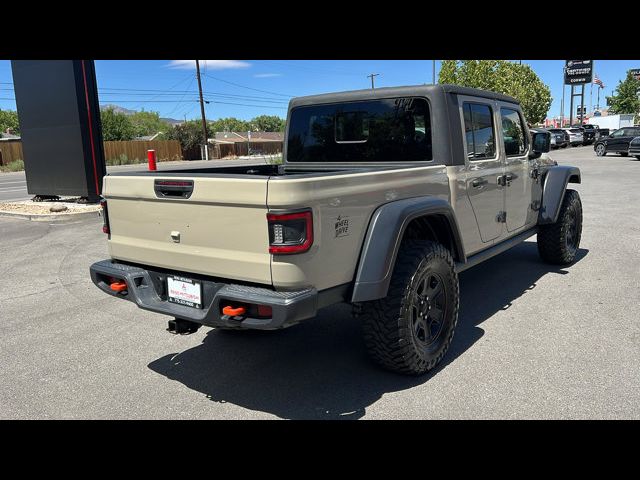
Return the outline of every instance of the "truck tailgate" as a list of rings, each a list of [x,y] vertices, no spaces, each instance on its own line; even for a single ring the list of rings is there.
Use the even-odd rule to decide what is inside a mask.
[[[267,177],[213,176],[193,176],[119,175],[105,176],[103,191],[108,207],[110,231],[109,252],[116,259],[181,271],[265,284],[271,284],[269,244],[266,216]],[[165,185],[190,185],[194,185],[187,199],[176,195]],[[167,196],[163,197],[163,187]]]

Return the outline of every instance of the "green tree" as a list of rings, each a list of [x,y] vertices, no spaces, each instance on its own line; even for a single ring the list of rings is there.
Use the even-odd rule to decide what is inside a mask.
[[[134,136],[137,137],[156,134],[160,132],[163,133],[167,131],[171,128],[171,125],[160,119],[159,112],[148,112],[143,110],[128,116],[133,128]]]
[[[202,144],[203,142],[203,130],[201,121],[193,120],[181,124],[175,125],[163,136],[169,140],[178,140],[180,143],[183,150],[189,150]],[[211,135],[212,130],[209,130],[209,135]]]
[[[261,115],[254,118],[249,122],[254,125],[257,131],[272,132],[280,132],[284,131],[285,125],[285,120],[275,115]]]
[[[237,132],[248,132],[251,128],[250,123],[233,117],[224,118],[218,119],[209,123],[209,129],[212,134],[216,132],[228,132],[232,131]]]
[[[636,114],[636,122],[640,119],[638,115],[640,112],[640,80],[637,79],[628,71],[626,78],[620,81],[612,96],[607,97],[607,104],[610,105],[609,112],[615,114]]]
[[[111,108],[100,111],[102,128],[103,140],[108,141],[120,141],[131,140],[135,137],[134,128],[128,117],[122,113],[116,112]]]
[[[4,110],[0,109],[0,137],[4,133],[10,128],[14,135],[19,135],[20,131],[19,121],[18,116],[16,111],[8,110]]]
[[[442,62],[439,77],[439,83],[447,83],[489,90],[512,96],[518,100],[529,123],[534,124],[544,121],[551,104],[552,99],[549,87],[543,83],[530,66],[502,60],[446,60]]]

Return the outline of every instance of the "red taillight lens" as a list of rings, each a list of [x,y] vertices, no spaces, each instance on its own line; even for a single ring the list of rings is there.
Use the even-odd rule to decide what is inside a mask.
[[[274,254],[290,254],[301,253],[307,251],[313,243],[313,223],[312,212],[310,210],[301,212],[277,214],[273,213],[267,214],[268,225],[269,229],[269,253]]]
[[[103,214],[103,225],[102,229],[103,233],[108,234],[110,234],[110,231],[108,217],[107,203],[105,199],[101,199],[100,204],[102,208]]]

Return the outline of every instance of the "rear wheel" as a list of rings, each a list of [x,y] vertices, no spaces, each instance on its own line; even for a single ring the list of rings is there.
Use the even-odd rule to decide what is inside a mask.
[[[628,156],[628,152],[620,152],[620,154],[622,157],[626,157]]]
[[[581,201],[578,192],[574,190],[566,190],[558,218],[554,224],[540,225],[537,238],[538,251],[543,260],[553,264],[565,265],[574,262],[579,247],[582,229],[582,222],[583,218]]]
[[[403,243],[398,254],[387,297],[362,304],[362,322],[365,345],[371,358],[382,367],[395,372],[411,375],[420,375],[434,368],[443,358],[451,343],[458,317],[459,299],[459,289],[458,278],[450,252],[439,243],[428,241],[408,240]]]
[[[640,155],[636,155],[636,157],[635,155],[636,159],[640,160]]]
[[[598,144],[597,146],[596,144],[595,151],[597,156],[605,156],[607,152],[606,151],[606,147],[603,145],[605,144]]]

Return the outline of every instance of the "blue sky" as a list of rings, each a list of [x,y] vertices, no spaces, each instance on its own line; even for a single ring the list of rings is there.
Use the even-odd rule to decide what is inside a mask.
[[[234,116],[245,120],[264,113],[285,117],[287,102],[290,97],[336,91],[370,88],[371,82],[367,75],[374,73],[381,74],[374,79],[376,87],[432,83],[432,60],[355,60],[215,60],[201,62],[203,89],[210,103],[206,105],[207,119]],[[99,60],[95,62],[101,104],[115,104],[134,110],[158,111],[162,117],[196,119],[200,114],[197,98],[197,86],[194,61],[151,60],[147,61],[122,60]],[[546,84],[550,86],[553,100],[549,116],[559,116],[562,93],[562,79],[563,60],[522,60],[530,65]],[[600,94],[600,105],[605,105],[604,96],[609,95],[630,68],[640,68],[640,60],[595,60],[595,72],[607,87]],[[15,109],[10,61],[0,59],[0,109]],[[585,105],[590,106],[590,85],[585,86]],[[568,112],[569,90],[566,86],[565,116]],[[593,88],[593,103],[595,106],[597,89]]]

